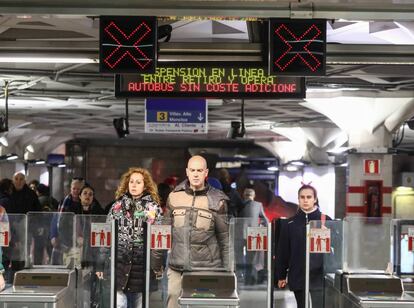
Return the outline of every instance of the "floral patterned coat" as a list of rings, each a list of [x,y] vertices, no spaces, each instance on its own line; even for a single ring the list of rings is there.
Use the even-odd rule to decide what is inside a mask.
[[[125,194],[113,204],[107,218],[107,222],[111,222],[112,220],[116,220],[118,224],[118,238],[116,268],[116,282],[117,290],[122,290],[136,292],[143,292],[145,285],[145,253],[146,249],[145,245],[146,229],[146,225],[161,222],[161,208],[152,198],[149,194],[145,195],[138,199],[133,199],[129,194]],[[101,250],[97,268],[97,271],[103,271],[103,265],[109,256],[109,249]],[[157,254],[151,254],[153,269],[158,270],[162,263],[161,255]]]

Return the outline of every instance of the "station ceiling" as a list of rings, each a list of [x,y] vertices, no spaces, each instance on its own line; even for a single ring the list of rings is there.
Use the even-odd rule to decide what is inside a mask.
[[[317,98],[338,95],[381,96],[384,92],[386,96],[414,97],[414,5],[407,1],[346,1],[313,1],[311,6],[292,1],[168,1],[168,6],[162,1],[154,1],[150,4],[138,1],[132,5],[127,1],[121,1],[111,10],[111,1],[93,1],[86,4],[80,1],[26,1],[2,1],[0,8],[4,14],[0,18],[0,59],[5,59],[0,62],[0,85],[4,88],[5,82],[9,81],[9,131],[1,134],[8,139],[8,147],[2,146],[2,155],[9,151],[22,152],[30,143],[43,154],[48,153],[61,143],[76,138],[94,138],[117,139],[112,123],[113,119],[124,115],[124,100],[114,98],[114,76],[98,74],[98,63],[18,63],[9,59],[18,56],[98,58],[99,26],[99,14],[146,14],[151,11],[161,17],[158,24],[171,24],[173,31],[169,42],[160,41],[159,59],[184,59],[195,49],[204,50],[194,61],[224,61],[232,50],[246,49],[235,61],[246,61],[248,57],[247,51],[260,54],[261,42],[257,37],[257,23],[247,17],[315,17],[328,19],[327,74],[323,77],[307,78],[307,97]],[[283,141],[288,139],[274,131],[271,127],[336,127],[329,118],[302,105],[303,100],[245,100],[245,113],[246,137],[261,140]],[[181,138],[224,139],[230,126],[230,121],[240,120],[241,99],[215,99],[209,101],[209,133],[205,136],[185,136]],[[163,136],[144,135],[144,99],[129,100],[130,140],[171,138]],[[414,138],[408,128],[403,142],[404,148],[414,147]],[[225,51],[222,55],[210,52],[219,47]],[[223,20],[217,16],[229,16],[235,20]]]

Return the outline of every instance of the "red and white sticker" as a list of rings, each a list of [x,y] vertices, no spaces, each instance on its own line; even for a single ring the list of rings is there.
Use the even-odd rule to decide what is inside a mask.
[[[413,252],[414,252],[414,227],[409,227],[408,230],[408,251]]]
[[[267,251],[268,247],[267,227],[248,227],[247,230],[247,251]]]
[[[326,228],[311,228],[310,231],[310,253],[330,253],[331,235],[330,229]]]
[[[0,247],[7,247],[9,246],[10,238],[10,234],[9,223],[7,222],[0,222]]]
[[[364,173],[367,174],[380,174],[380,160],[376,159],[378,160],[364,160]]]
[[[171,249],[171,226],[169,225],[151,225],[151,249],[158,250],[167,250]]]
[[[110,247],[111,245],[111,224],[107,223],[91,223],[91,237],[90,244],[91,242],[91,247]]]

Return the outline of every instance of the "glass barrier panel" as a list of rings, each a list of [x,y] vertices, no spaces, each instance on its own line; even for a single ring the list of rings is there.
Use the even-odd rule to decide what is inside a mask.
[[[171,224],[153,224],[147,230],[147,244],[146,255],[151,257],[147,257],[146,276],[146,287],[149,307],[160,308],[167,307],[168,285],[168,272],[169,268],[168,263],[170,256],[169,254],[174,244],[174,248],[180,255],[180,249],[187,245],[188,240],[184,240],[180,245],[181,237],[179,237],[180,241],[173,241]],[[182,227],[183,234],[189,234],[189,228]],[[188,258],[184,256],[185,255],[189,255],[183,251],[183,258],[188,264]],[[180,264],[175,264],[176,266],[180,266]]]
[[[268,293],[269,285],[270,265],[268,255],[270,253],[271,241],[269,229],[271,225],[264,221],[259,222],[250,218],[232,218],[230,224],[230,268],[234,271],[237,281],[237,290],[240,303],[240,307],[267,307],[270,294]]]
[[[392,236],[393,240],[393,256],[394,272],[398,275],[413,277],[414,273],[414,256],[413,258],[414,250],[414,220],[402,220],[398,219],[392,221],[392,228],[393,232]]]
[[[306,289],[304,295],[308,294],[309,302],[309,307],[323,307],[324,303],[324,295],[326,279],[333,283],[335,276],[335,272],[342,269],[342,261],[343,253],[342,249],[343,241],[343,221],[327,220],[329,221],[309,221],[309,229],[307,234],[305,272],[303,273],[306,278],[305,283]]]
[[[391,238],[390,234],[391,222],[391,218],[387,217],[346,217],[344,220],[344,251],[343,270],[347,272],[356,272],[377,271],[384,272],[390,266],[391,258]]]
[[[13,282],[14,273],[26,267],[27,249],[27,217],[23,214],[3,214],[1,218],[0,225],[1,234],[0,247],[2,255],[2,260],[5,270],[4,277],[7,285]]]
[[[82,221],[81,225],[92,230],[91,231],[88,241],[85,241],[86,233],[82,244],[88,243],[92,253],[94,251],[96,258],[92,263],[92,257],[82,254],[81,263],[81,268],[77,270],[83,274],[78,277],[85,277],[78,284],[82,283],[84,288],[77,292],[82,292],[78,296],[82,301],[80,307],[88,308],[90,307],[109,308],[116,307],[116,279],[115,275],[116,257],[116,248],[118,244],[118,223],[114,220],[107,220],[110,227],[110,234],[108,234],[106,220],[103,216],[88,216],[77,217],[77,221]],[[105,239],[101,241],[102,229],[105,234]],[[99,235],[93,234],[94,229],[99,231]],[[89,219],[92,224],[88,227],[86,223]],[[86,301],[90,293],[90,302]],[[93,243],[93,237],[95,237],[95,243]]]
[[[103,281],[100,281],[96,274],[97,259],[100,257],[101,249],[109,249],[111,242],[111,224],[106,222],[106,215],[75,215],[75,234],[76,242],[73,256],[78,275],[77,288],[77,295],[78,307],[88,307],[91,305],[99,306],[100,297],[105,296],[97,294]]]
[[[256,307],[266,307],[267,281],[267,252],[257,251],[248,251],[250,266],[241,266],[243,273],[247,272],[251,275],[258,278],[246,288],[238,282],[234,271],[234,256],[240,253],[234,251],[235,234],[234,229],[235,221],[229,222],[226,216],[214,217],[207,216],[202,219],[194,221],[194,226],[186,226],[184,221],[174,220],[172,226],[160,224],[151,225],[147,237],[147,253],[150,257],[147,266],[147,287],[149,291],[149,304],[150,308],[166,307],[169,300],[182,305],[193,304],[199,307],[212,307],[205,302],[214,301],[215,304],[222,301],[226,306],[240,305],[236,289],[243,290],[246,303],[240,303],[241,307],[252,307],[251,294],[259,294],[260,302],[254,301]],[[260,242],[261,247],[268,245],[267,234]],[[238,221],[237,225],[248,226],[248,221]],[[163,272],[159,273],[160,261]],[[239,235],[243,239],[243,232]],[[265,233],[268,227],[264,227]]]
[[[28,235],[31,235],[28,239],[29,262],[31,266],[40,266],[49,265],[64,266],[70,268],[74,268],[75,264],[74,259],[75,254],[74,227],[74,213],[44,212],[30,212],[27,214],[28,226]]]

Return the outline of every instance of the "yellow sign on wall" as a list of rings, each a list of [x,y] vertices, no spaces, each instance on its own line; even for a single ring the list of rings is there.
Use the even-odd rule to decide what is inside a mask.
[[[168,120],[168,112],[160,111],[158,112],[157,113],[157,122],[167,122]]]

